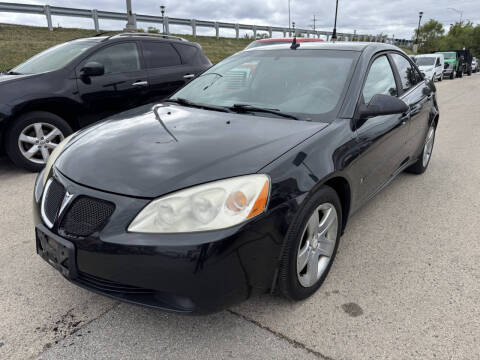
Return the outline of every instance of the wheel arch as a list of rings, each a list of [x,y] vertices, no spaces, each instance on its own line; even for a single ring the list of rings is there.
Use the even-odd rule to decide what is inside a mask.
[[[334,176],[329,178],[321,183],[320,186],[325,185],[330,187],[336,192],[339,197],[342,207],[342,235],[347,225],[350,212],[351,202],[351,188],[347,178],[337,175]]]

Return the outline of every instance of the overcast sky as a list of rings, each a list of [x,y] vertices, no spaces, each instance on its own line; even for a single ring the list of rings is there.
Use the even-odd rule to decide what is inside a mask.
[[[468,19],[476,24],[480,23],[480,0],[339,0],[339,11],[337,27],[339,32],[352,32],[356,29],[359,34],[377,34],[382,32],[397,38],[411,38],[418,21],[418,11],[424,11],[422,22],[432,18],[439,20],[448,28],[450,24],[460,20],[462,10],[464,20]],[[134,12],[141,14],[159,15],[159,5],[165,5],[167,9],[167,16],[263,25],[288,26],[288,0],[132,0]],[[313,24],[313,14],[317,19],[317,29],[332,30],[336,0],[291,0],[291,18],[299,28],[311,28]],[[125,10],[125,0],[82,0],[81,2],[64,0],[37,1],[37,0],[22,1],[0,0],[4,2],[26,3],[58,6],[105,10],[121,12]],[[0,13],[0,22],[46,26],[46,21],[44,16]],[[93,22],[88,19],[54,17],[54,26],[92,28]],[[125,25],[121,22],[100,20],[101,29],[121,29]],[[192,30],[188,27],[172,27],[171,32],[188,33]],[[198,34],[211,34],[214,30],[199,30]],[[224,35],[233,36],[233,31],[221,30]],[[146,28],[153,24],[139,24],[139,26]],[[457,11],[448,9],[454,7]]]

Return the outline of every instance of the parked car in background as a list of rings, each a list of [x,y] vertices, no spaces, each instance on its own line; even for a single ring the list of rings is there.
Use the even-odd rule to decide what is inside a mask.
[[[420,55],[416,55],[415,60],[416,64],[426,79],[433,81],[437,80],[441,81],[443,80],[444,64],[444,58],[443,54],[424,54]]]
[[[446,52],[437,52],[434,54],[440,54],[444,56],[444,73],[443,71],[444,76],[453,79],[456,77],[458,65],[458,60],[457,53],[454,51],[450,51]]]
[[[75,131],[87,125],[114,114],[137,106],[166,98],[194,77],[211,66],[199,45],[176,37],[139,33],[122,33],[112,36],[77,39],[46,50],[0,76],[0,145],[15,164],[31,171],[39,171],[45,164],[49,156],[62,140]]]
[[[269,38],[265,39],[262,39],[256,40],[250,43],[245,49],[248,49],[257,47],[273,45],[285,43],[292,43],[293,39],[294,38]],[[324,42],[324,40],[319,38],[307,38],[297,37],[296,40],[297,43],[316,42]]]
[[[406,54],[395,46],[379,43],[340,42],[336,43],[303,43],[295,50],[284,44],[242,51],[216,64],[163,102],[130,110],[76,133],[62,142],[36,180],[34,192],[34,218],[37,253],[71,282],[95,292],[121,300],[181,313],[205,313],[227,308],[256,293],[277,292],[293,300],[302,300],[314,294],[324,282],[335,258],[341,236],[351,216],[404,170],[417,174],[425,173],[431,159],[439,115],[435,86],[424,78]],[[249,69],[249,76],[240,82],[228,75],[237,69]],[[56,290],[52,280],[51,289],[59,298],[63,295]]]
[[[479,62],[476,57],[473,57],[472,60],[472,72],[475,73],[480,70],[480,66]]]
[[[465,49],[466,50],[457,50],[458,65],[457,70],[457,77],[462,77],[464,73],[465,74],[469,76],[472,74],[472,56],[469,50]]]

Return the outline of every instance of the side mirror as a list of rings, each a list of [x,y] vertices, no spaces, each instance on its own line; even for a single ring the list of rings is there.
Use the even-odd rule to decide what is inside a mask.
[[[397,114],[401,114],[407,112],[409,108],[407,104],[403,101],[396,97],[382,94],[378,94],[373,97],[367,105],[362,105],[359,109],[359,115],[360,119],[366,119],[377,116]]]
[[[104,65],[98,62],[88,62],[80,71],[82,76],[90,77],[91,76],[100,76],[104,74],[105,72]]]

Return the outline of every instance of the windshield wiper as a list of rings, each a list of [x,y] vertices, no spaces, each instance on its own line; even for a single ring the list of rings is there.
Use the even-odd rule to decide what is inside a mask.
[[[298,120],[298,118],[293,115],[286,113],[282,112],[278,109],[274,109],[258,107],[252,105],[246,104],[234,104],[233,106],[229,107],[229,109],[238,112],[261,112],[268,113],[291,119]]]
[[[175,98],[173,99],[167,99],[163,101],[166,102],[170,102],[189,107],[193,107],[208,110],[218,111],[225,112],[232,112],[228,107],[211,105],[204,104],[198,103],[193,102],[184,98]]]
[[[21,75],[23,74],[18,72],[12,71],[7,71],[6,74],[9,75]]]

